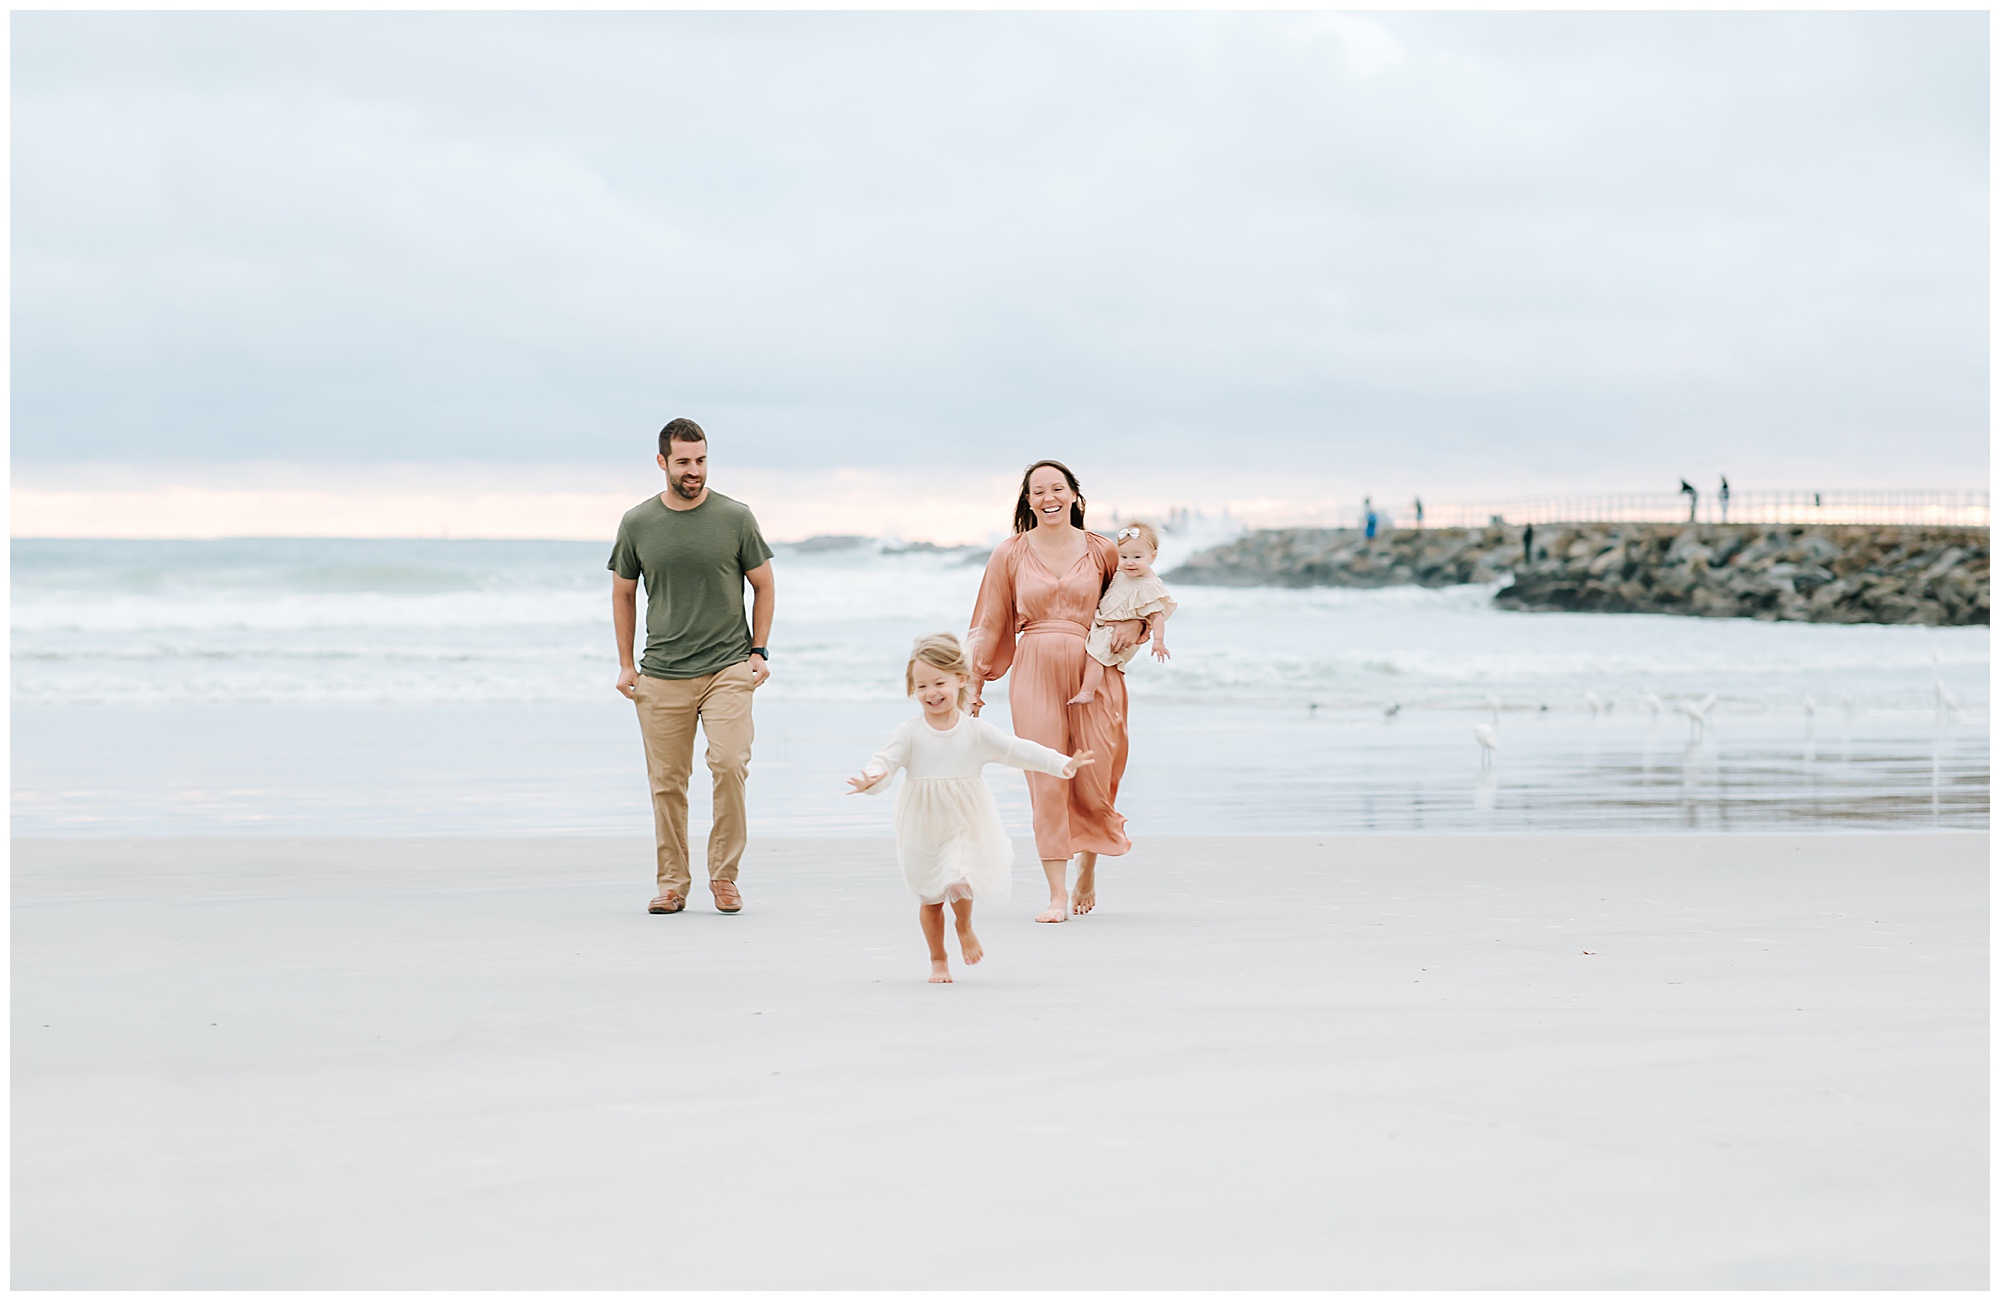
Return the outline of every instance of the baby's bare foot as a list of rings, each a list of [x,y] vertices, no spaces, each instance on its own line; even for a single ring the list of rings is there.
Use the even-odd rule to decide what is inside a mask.
[[[983,957],[983,947],[970,926],[959,926],[957,930],[963,960],[969,966],[978,964]]]
[[[946,960],[933,961],[928,983],[954,983]]]
[[[1070,704],[1083,704],[1095,702],[1095,692],[1086,690],[1080,692],[1069,701]]]
[[[1048,908],[1035,917],[1035,921],[1043,923],[1056,923],[1066,921],[1068,914],[1069,901],[1066,894],[1052,896]]]

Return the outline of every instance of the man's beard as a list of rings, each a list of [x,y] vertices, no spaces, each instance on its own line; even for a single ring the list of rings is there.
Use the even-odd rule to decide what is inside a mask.
[[[705,477],[694,480],[690,488],[682,479],[675,479],[671,481],[670,486],[675,495],[684,500],[693,500],[701,495],[705,488]]]

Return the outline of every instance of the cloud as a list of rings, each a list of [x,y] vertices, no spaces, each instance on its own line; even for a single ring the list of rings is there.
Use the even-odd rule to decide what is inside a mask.
[[[689,413],[773,467],[866,462],[1004,469],[1041,452],[1197,462],[1222,450],[1243,471],[1568,478],[1677,474],[1724,463],[1734,476],[1984,478],[1987,407],[1986,20],[1983,14],[1390,15],[1298,14],[37,14],[17,15],[14,39],[14,447],[17,460],[607,460],[639,456],[664,417]]]

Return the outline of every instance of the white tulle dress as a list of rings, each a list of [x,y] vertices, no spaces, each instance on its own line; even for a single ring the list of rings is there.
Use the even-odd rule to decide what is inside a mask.
[[[863,774],[888,776],[900,767],[906,769],[896,808],[898,857],[908,885],[922,903],[935,904],[966,895],[981,903],[1005,902],[1011,895],[1011,872],[1014,850],[982,771],[988,762],[1059,776],[1067,776],[1067,756],[1034,742],[1011,735],[989,722],[962,714],[950,730],[933,729],[921,715],[904,723],[864,767]],[[886,780],[869,789],[872,794],[888,788]]]

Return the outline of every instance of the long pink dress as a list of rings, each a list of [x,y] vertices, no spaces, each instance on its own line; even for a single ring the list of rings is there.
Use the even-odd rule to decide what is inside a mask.
[[[1129,849],[1124,817],[1113,806],[1128,756],[1126,685],[1121,672],[1107,672],[1092,704],[1067,704],[1081,688],[1087,636],[1103,592],[1119,563],[1115,544],[1099,535],[1087,534],[1087,550],[1064,576],[1053,575],[1023,535],[1016,535],[994,549],[981,584],[968,635],[969,658],[979,681],[995,681],[1012,670],[1009,698],[1015,734],[1069,756],[1082,748],[1094,751],[1097,762],[1079,770],[1071,781],[1031,771],[1027,773],[1038,857],[1062,861],[1083,850],[1118,856]]]

